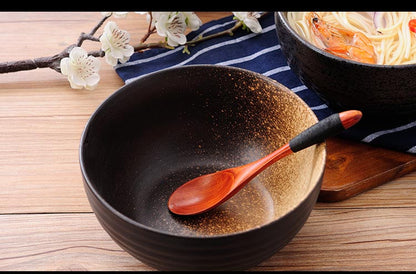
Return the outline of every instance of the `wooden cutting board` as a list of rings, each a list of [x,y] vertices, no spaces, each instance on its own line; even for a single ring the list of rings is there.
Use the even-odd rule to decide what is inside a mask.
[[[394,151],[369,145],[364,143],[348,140],[337,137],[333,137],[326,140],[327,148],[327,160],[321,190],[318,199],[321,202],[335,202],[344,200],[389,181],[404,175],[412,171],[416,170],[416,155]]]

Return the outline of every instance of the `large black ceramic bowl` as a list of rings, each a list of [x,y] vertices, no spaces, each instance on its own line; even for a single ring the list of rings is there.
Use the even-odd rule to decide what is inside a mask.
[[[414,78],[416,74],[416,65],[378,65],[361,63],[341,58],[326,52],[306,41],[289,25],[286,16],[287,12],[275,12],[275,19],[277,34],[283,53],[287,59],[289,65],[307,87],[317,92],[320,96],[329,106],[338,111],[350,109],[357,109],[362,111],[364,120],[371,122],[378,122],[412,120],[416,118],[416,82]]]
[[[103,102],[88,121],[80,143],[80,165],[85,184],[85,190],[92,208],[104,229],[122,248],[144,263],[161,270],[223,270],[246,269],[254,266],[271,256],[289,242],[305,223],[317,199],[324,169],[326,155],[325,144],[316,145],[282,159],[259,175],[231,199],[211,212],[189,217],[177,216],[170,213],[167,206],[168,197],[180,185],[197,176],[250,162],[268,154],[285,143],[304,129],[317,122],[316,116],[300,98],[285,87],[267,77],[245,70],[229,67],[201,65],[163,70],[143,77],[124,86]]]

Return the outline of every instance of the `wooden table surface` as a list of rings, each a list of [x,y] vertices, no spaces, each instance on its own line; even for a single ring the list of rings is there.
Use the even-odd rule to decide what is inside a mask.
[[[41,69],[0,75],[0,270],[154,270],[131,256],[120,248],[101,227],[92,211],[85,194],[78,159],[79,140],[87,120],[100,103],[124,84],[113,68],[101,59],[100,83],[94,91],[72,89],[64,76],[50,69]],[[250,270],[416,270],[416,171],[344,201],[333,203],[317,203],[304,227],[289,244],[273,256]],[[81,32],[89,32],[102,17],[100,12],[79,13],[49,12],[1,12],[0,17],[0,62],[54,55],[76,41]],[[130,32],[132,40],[139,41],[147,26],[145,16],[133,12],[125,18],[112,18],[121,28]],[[203,22],[229,15],[229,12],[198,13]],[[99,43],[85,42],[85,49],[98,49]]]

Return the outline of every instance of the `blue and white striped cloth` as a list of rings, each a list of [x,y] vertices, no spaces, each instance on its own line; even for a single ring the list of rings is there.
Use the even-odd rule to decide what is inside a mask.
[[[183,53],[184,46],[180,46],[172,50],[166,49],[155,49],[133,54],[127,63],[115,65],[115,70],[126,84],[146,74],[163,69],[194,64],[215,64],[239,67],[263,74],[281,83],[293,91],[309,105],[320,120],[334,113],[312,90],[307,88],[291,70],[282,54],[276,33],[273,13],[269,13],[260,19],[263,30],[259,35],[239,28],[232,36],[228,35],[202,42],[188,47],[190,54]],[[353,127],[343,133],[342,137],[394,150],[410,153],[416,153],[416,121],[397,126],[385,128]],[[200,35],[207,35],[228,29],[236,23],[232,16],[228,16],[221,19],[208,22],[204,24],[196,31],[191,32],[187,36],[188,41]]]

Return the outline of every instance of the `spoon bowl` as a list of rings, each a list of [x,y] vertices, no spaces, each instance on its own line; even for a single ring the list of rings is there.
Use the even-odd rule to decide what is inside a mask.
[[[168,205],[171,212],[182,215],[191,215],[195,214],[194,208],[199,206],[200,204],[204,204],[208,210],[223,202],[224,198],[228,196],[233,189],[236,181],[233,172],[226,170],[223,171],[209,174],[195,178],[178,188],[170,198]],[[179,195],[177,199],[175,195]],[[199,212],[200,214],[206,210]],[[208,190],[210,191],[204,191],[204,189]]]

